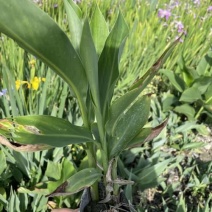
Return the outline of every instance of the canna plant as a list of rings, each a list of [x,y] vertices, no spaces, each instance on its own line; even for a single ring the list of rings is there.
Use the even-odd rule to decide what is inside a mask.
[[[20,46],[46,64],[68,84],[78,102],[83,122],[83,126],[76,126],[66,120],[55,117],[42,115],[22,116],[15,116],[11,118],[5,118],[0,121],[0,143],[18,151],[39,151],[56,147],[62,147],[72,144],[82,144],[87,154],[86,168],[77,171],[73,171],[62,177],[59,181],[47,184],[47,189],[41,191],[48,197],[73,194],[82,190],[89,188],[92,202],[97,202],[109,205],[115,205],[120,194],[120,186],[132,182],[119,179],[117,171],[117,161],[123,150],[136,146],[157,136],[164,127],[164,123],[153,129],[143,127],[148,120],[150,107],[150,95],[141,95],[143,91],[164,63],[179,40],[172,43],[142,77],[137,79],[130,87],[128,92],[112,103],[112,100],[116,83],[119,78],[119,63],[126,38],[128,34],[128,28],[120,11],[113,27],[110,32],[106,22],[97,4],[91,18],[83,19],[81,11],[72,0],[64,0],[69,26],[69,32],[67,36],[50,17],[33,3],[27,0],[9,1],[0,0],[1,11],[0,16],[0,32],[15,40]],[[101,198],[99,186],[101,182],[106,194]],[[80,211],[83,211],[82,203]]]

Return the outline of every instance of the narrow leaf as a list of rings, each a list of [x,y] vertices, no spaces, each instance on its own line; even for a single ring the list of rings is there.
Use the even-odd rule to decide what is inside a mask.
[[[79,18],[82,18],[82,12],[78,5],[76,4],[77,3],[72,0],[68,0],[69,3]]]
[[[104,47],[104,45],[109,33],[108,27],[104,17],[101,12],[97,4],[96,7],[92,16],[90,26],[91,24],[91,29],[92,35],[96,49],[98,55],[100,55]]]
[[[204,147],[206,144],[202,142],[191,142],[193,143],[184,144],[182,148],[181,149],[181,150],[190,149],[188,150],[199,148]]]
[[[114,91],[114,87],[119,75],[119,71],[118,67],[119,61],[118,62],[119,56],[119,48],[122,43],[128,34],[128,28],[121,13],[120,12],[117,20],[114,26],[107,39],[103,50],[100,56],[98,67],[99,67],[99,85],[101,106],[103,111],[103,115],[105,113],[106,109],[110,103]]]
[[[69,23],[69,27],[71,42],[75,49],[79,52],[80,47],[80,43],[82,32],[82,23],[78,15],[73,7],[75,4],[71,1],[69,2],[72,2],[72,4],[69,3],[68,0],[64,0],[64,5],[66,10],[68,22]]]
[[[167,59],[171,54],[173,50],[178,43],[182,36],[180,36],[180,37],[168,46],[168,47],[155,63],[153,65],[141,78],[136,80],[131,87],[130,90],[137,88],[137,87],[141,87],[142,89],[142,90],[150,83],[153,78],[162,67],[164,63],[165,63]]]
[[[1,163],[0,168],[0,175],[1,175],[7,166],[6,162],[6,158],[3,152],[4,151],[0,151],[0,165]]]
[[[90,89],[91,91],[94,103],[98,108],[99,104],[99,94],[98,75],[98,58],[95,47],[93,41],[88,20],[86,20],[84,24],[83,29],[80,47],[80,54],[85,70],[89,84]]]

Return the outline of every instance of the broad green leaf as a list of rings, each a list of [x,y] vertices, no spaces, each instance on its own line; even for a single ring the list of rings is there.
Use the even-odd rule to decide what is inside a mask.
[[[88,20],[86,20],[83,27],[82,36],[80,46],[80,55],[84,66],[92,96],[93,101],[96,107],[100,107],[99,98],[99,94],[98,75],[98,58],[95,47],[93,41]]]
[[[133,148],[139,146],[140,146],[145,142],[147,142],[147,140],[146,140],[151,133],[152,133],[152,129],[150,128],[143,128],[139,134],[134,138],[130,141],[130,145],[129,148]]]
[[[158,180],[157,179],[163,172],[168,166],[171,160],[169,159],[168,159],[154,165],[147,168],[143,168],[141,172],[137,175],[139,180],[137,182],[141,188],[146,186],[145,185],[145,184],[149,184],[153,183]]]
[[[130,88],[130,90],[132,90],[139,87],[143,89],[142,90],[146,88],[146,86],[150,83],[153,78],[162,67],[164,63],[165,63],[167,59],[171,54],[173,51],[175,47],[179,42],[179,41],[182,36],[182,34],[179,38],[169,45],[162,55],[159,58],[145,74],[140,78],[136,80]]]
[[[110,103],[114,90],[115,85],[117,80],[119,76],[119,66],[118,68],[119,60],[119,48],[120,46],[126,38],[128,34],[128,28],[121,13],[119,13],[118,19],[117,19],[115,24],[107,39],[99,60],[98,66],[99,70],[99,83],[100,97],[101,107],[103,111],[103,114],[105,114],[106,110]]]
[[[201,76],[205,76],[206,73],[208,68],[210,67],[211,64],[212,66],[212,51],[209,51],[207,55],[206,55],[202,58],[197,66],[196,70],[200,77]]]
[[[200,91],[197,89],[199,88],[191,87],[187,89],[186,89],[182,94],[180,98],[180,101],[185,102],[192,103],[198,100],[201,100],[202,99]]]
[[[104,47],[104,45],[109,33],[108,27],[104,17],[101,12],[97,4],[91,19],[91,23],[90,23],[92,35],[96,50],[98,55],[100,55]]]
[[[141,130],[143,126],[144,126],[148,119],[150,107],[150,98],[147,96],[143,96],[137,99],[127,110],[123,112],[119,119],[114,126],[113,130],[112,131],[112,137],[111,141],[109,145],[110,150],[109,150],[111,158],[120,154],[120,152],[127,148],[130,144],[130,142]]]
[[[61,165],[61,171],[60,175],[61,175],[60,179],[56,181],[51,181],[47,182],[48,193],[50,193],[54,191],[54,190],[68,179],[77,172],[75,166],[72,162],[65,158],[64,159]],[[54,173],[52,173],[52,178],[54,178]]]
[[[62,165],[60,163],[56,163],[52,161],[50,161],[48,160],[47,166],[45,174],[46,176],[52,178],[56,180],[59,180],[61,176]]]
[[[0,165],[1,163],[0,168],[0,175],[1,175],[7,166],[6,162],[6,158],[3,151],[0,150]]]
[[[83,108],[83,112],[86,111],[84,99],[86,95],[87,89],[87,82],[83,67],[79,58],[71,43],[66,35],[53,20],[43,11],[35,5],[32,1],[27,0],[23,0],[15,1],[11,0],[3,1],[5,0],[0,0],[1,9],[0,18],[0,31],[15,40],[20,46],[40,59],[50,67],[66,81],[71,87],[78,98],[81,109]]]
[[[111,135],[112,135],[113,128],[115,127],[117,122],[123,113],[123,112],[127,110],[127,109],[138,96],[140,93],[141,92],[139,88],[128,92],[122,96],[113,103],[109,109],[109,116],[108,120],[106,124],[106,129],[108,134]]]
[[[157,137],[164,128],[166,127],[168,120],[167,120],[165,121],[156,127],[154,128],[143,128],[139,134],[134,138],[133,138],[131,142],[130,140],[130,144],[129,148],[133,148],[141,145],[142,143],[150,141]]]
[[[64,159],[60,165],[61,166],[60,179],[56,181],[47,181],[43,183],[43,182],[37,184],[32,188],[28,189],[23,187],[18,188],[18,192],[21,193],[34,194],[38,194],[47,195],[52,192],[56,189],[62,184],[69,178],[76,173],[76,170],[73,163],[71,162],[66,158],[64,158]],[[54,170],[53,172],[52,170],[51,176],[48,177],[52,178],[50,180],[55,178],[55,172],[59,170]]]
[[[196,113],[194,108],[188,104],[181,104],[181,105],[174,108],[174,111],[178,113],[186,115],[188,118],[188,120],[192,120],[190,121],[194,120],[195,114]]]
[[[193,87],[198,89],[201,94],[204,94],[207,90],[208,88],[212,83],[211,75],[210,77],[205,77],[207,76],[203,77],[202,77],[195,80],[192,86]]]
[[[5,120],[7,121],[6,123],[10,125],[8,129],[8,134],[12,132],[12,138],[17,142],[21,144],[44,144],[55,147],[60,147],[75,143],[92,142],[92,136],[90,132],[86,128],[82,127],[76,126],[67,121],[66,120],[50,116],[40,115],[42,116],[38,116],[25,116],[15,117],[13,122],[11,119],[5,119],[1,120],[0,124],[5,127]]]
[[[86,188],[91,186],[94,183],[101,178],[102,175],[97,169],[93,168],[87,168],[80,171],[73,175],[65,182],[55,190],[55,191],[48,195],[49,197],[55,196],[70,195],[78,192]]]
[[[171,83],[178,91],[183,92],[186,88],[186,84],[184,82],[178,75],[171,71],[166,69],[164,69],[159,72],[162,73],[169,79]]]
[[[82,23],[79,16],[78,15],[73,7],[77,4],[73,4],[73,3],[72,0],[70,2],[72,2],[72,4],[70,4],[68,0],[64,0],[64,5],[66,10],[68,22],[69,24],[69,29],[71,42],[75,49],[76,50],[79,52],[80,47],[80,43],[82,32]]]

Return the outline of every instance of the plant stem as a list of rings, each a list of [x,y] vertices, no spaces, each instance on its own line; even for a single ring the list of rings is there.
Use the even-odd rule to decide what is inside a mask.
[[[117,156],[114,160],[112,167],[112,180],[116,180],[118,178],[117,171],[117,164],[118,158]],[[119,192],[119,185],[115,183],[114,182],[113,190],[113,194],[116,196],[118,196]]]
[[[87,154],[89,167],[97,168],[96,167],[96,155],[93,148],[94,148],[93,144],[91,143],[87,143],[87,147],[86,152]],[[98,183],[99,182],[95,182],[91,187],[91,196],[93,201],[98,201],[99,199]]]
[[[88,142],[86,145],[86,151],[88,159],[88,164],[90,168],[95,168],[97,167],[96,162],[96,154],[94,150],[94,146],[93,144]],[[98,182],[95,182],[91,187],[91,197],[93,201],[98,201],[99,199]],[[90,124],[88,120],[88,117],[86,112],[86,108],[85,108],[83,103],[81,102],[80,106],[82,115],[83,122],[85,127],[90,129]]]
[[[102,163],[104,172],[106,175],[108,168],[108,158],[107,143],[106,134],[104,128],[104,120],[103,120],[101,112],[97,109],[96,114],[97,123],[99,132],[99,134],[101,142],[102,150],[101,148]]]

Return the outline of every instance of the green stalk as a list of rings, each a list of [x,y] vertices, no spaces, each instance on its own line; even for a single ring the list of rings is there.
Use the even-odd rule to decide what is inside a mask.
[[[97,126],[98,124],[99,134],[101,142],[102,150],[101,148],[102,163],[104,172],[106,175],[108,168],[108,160],[107,143],[106,136],[104,128],[104,120],[103,120],[101,112],[97,109],[96,112]]]
[[[117,166],[118,158],[117,156],[114,160],[112,167],[112,180],[116,180],[118,178],[117,171]],[[118,196],[119,192],[119,185],[116,183],[114,183],[113,188],[113,194],[116,196]]]
[[[88,158],[88,163],[90,168],[96,168],[96,154],[94,150],[94,145],[91,143],[87,143],[86,146],[86,151]],[[85,127],[90,129],[90,125],[88,119],[86,111],[86,108],[82,101],[79,101],[79,104],[82,116],[83,122]],[[91,187],[91,197],[93,201],[98,201],[99,199],[99,193],[98,186],[98,182],[95,182]]]
[[[96,156],[95,158],[96,154],[95,156],[94,145],[91,143],[87,143],[87,147],[86,152],[88,157],[88,161],[89,167],[97,168],[96,167]],[[99,182],[95,182],[91,187],[91,196],[93,201],[98,201],[99,199],[98,183]]]

